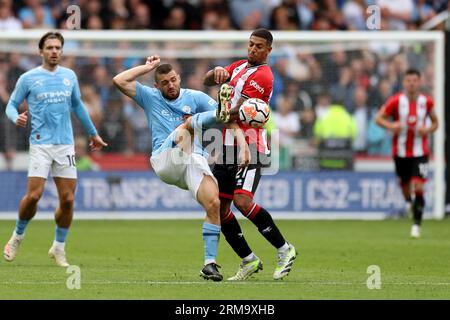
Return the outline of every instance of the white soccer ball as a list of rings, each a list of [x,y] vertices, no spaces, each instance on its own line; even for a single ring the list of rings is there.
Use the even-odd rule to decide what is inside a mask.
[[[262,128],[268,120],[270,115],[270,109],[267,103],[261,99],[257,98],[250,98],[243,102],[239,110],[239,117],[241,121],[245,124],[255,128]]]

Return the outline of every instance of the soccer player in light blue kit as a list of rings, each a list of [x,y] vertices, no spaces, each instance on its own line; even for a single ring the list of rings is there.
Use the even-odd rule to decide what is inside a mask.
[[[48,32],[39,40],[39,48],[43,64],[21,75],[6,107],[6,113],[9,119],[19,127],[25,127],[27,123],[29,114],[31,118],[31,133],[30,138],[28,180],[27,192],[20,202],[18,217],[13,235],[4,247],[4,257],[6,261],[13,261],[17,254],[18,249],[24,237],[27,225],[36,213],[38,202],[42,195],[49,172],[53,177],[59,196],[59,204],[55,212],[56,229],[54,242],[49,251],[49,256],[54,259],[57,265],[63,267],[68,267],[65,251],[65,242],[73,217],[73,206],[77,175],[75,163],[74,141],[70,115],[72,110],[89,135],[91,150],[100,150],[106,144],[98,134],[81,100],[77,77],[72,70],[59,66],[64,42],[63,36],[58,32]],[[19,114],[19,107],[25,99],[28,104],[28,110]]]
[[[192,132],[197,132],[219,122],[217,114],[221,113],[221,107],[218,107],[216,101],[201,91],[180,88],[181,78],[170,64],[160,64],[160,57],[155,55],[147,58],[146,63],[123,72],[114,77],[113,82],[123,93],[136,101],[145,111],[152,137],[153,151],[150,161],[155,172],[163,182],[190,191],[194,198],[202,205],[206,212],[206,216],[202,231],[205,248],[205,258],[204,265],[200,273],[203,278],[215,281],[221,281],[223,277],[218,270],[216,260],[220,231],[220,206],[218,184],[209,167],[203,148],[198,144],[197,135],[192,145],[193,136]],[[227,124],[227,128],[236,129],[236,135],[241,142],[242,152],[240,156],[242,166],[247,165],[250,160],[250,153],[243,134],[239,134],[237,123]],[[155,88],[151,88],[136,81],[138,77],[148,73],[155,69]]]

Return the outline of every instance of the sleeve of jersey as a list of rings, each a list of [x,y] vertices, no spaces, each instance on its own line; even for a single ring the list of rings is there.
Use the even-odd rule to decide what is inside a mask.
[[[258,98],[268,102],[270,98],[273,86],[272,80],[263,73],[255,73],[254,77],[249,77],[246,82],[241,94],[245,98]]]
[[[217,102],[209,96],[206,94],[202,92],[198,92],[196,95],[195,99],[197,103],[197,112],[203,112],[215,110],[217,109]]]
[[[21,76],[17,82],[14,90],[10,98],[5,111],[8,118],[14,123],[16,123],[19,114],[18,111],[20,105],[26,97],[28,92],[25,79]]]
[[[427,113],[430,114],[434,109],[434,103],[431,97],[427,96],[426,107],[427,105]]]
[[[397,109],[398,103],[398,97],[397,95],[393,97],[392,97],[386,102],[385,107],[384,113],[389,116],[394,116]]]
[[[72,93],[72,108],[77,118],[83,126],[89,136],[93,136],[97,135],[97,131],[81,99],[81,95],[77,79],[75,76],[75,82]]]
[[[138,81],[136,81],[136,94],[133,98],[133,99],[139,106],[145,110],[150,104],[150,99],[147,92],[146,91],[145,87]]]

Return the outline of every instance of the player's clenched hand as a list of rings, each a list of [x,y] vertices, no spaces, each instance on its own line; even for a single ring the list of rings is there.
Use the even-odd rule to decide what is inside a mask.
[[[147,58],[145,65],[151,68],[151,70],[152,70],[160,65],[160,57],[157,55],[153,55],[148,57]]]
[[[390,128],[391,131],[395,133],[399,133],[401,131],[402,127],[401,123],[398,121],[397,121],[393,123],[392,124]]]
[[[250,150],[247,144],[244,145],[246,146],[240,148],[239,154],[238,159],[239,157],[239,163],[238,167],[240,168],[245,167],[249,165],[251,159],[251,155]]]
[[[16,121],[16,126],[21,127],[26,127],[27,122],[28,118],[28,110],[26,110],[26,111],[20,114],[19,115]]]
[[[229,72],[228,74],[227,70],[222,67],[215,67],[214,70],[214,79],[216,83],[217,84],[221,84],[227,81],[229,77]]]
[[[419,130],[417,130],[420,135],[423,136],[427,135],[429,133],[429,129],[425,126],[422,126],[417,129]]]
[[[99,135],[94,136],[90,137],[90,141],[89,145],[92,151],[94,151],[101,150],[102,148],[107,146],[107,142],[106,144]]]

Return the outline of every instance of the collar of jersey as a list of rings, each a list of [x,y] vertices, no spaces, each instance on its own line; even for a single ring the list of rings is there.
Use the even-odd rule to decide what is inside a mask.
[[[55,74],[59,69],[60,67],[58,64],[54,71],[50,71],[46,69],[41,65],[40,67],[39,65],[40,70],[47,73],[51,74]]]
[[[258,65],[249,66],[248,60],[247,62],[247,66],[244,68],[248,69],[255,68],[262,66],[267,65],[267,63],[258,64]]]

